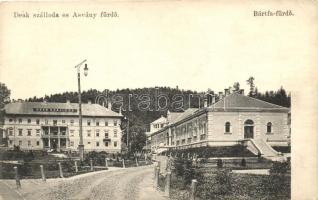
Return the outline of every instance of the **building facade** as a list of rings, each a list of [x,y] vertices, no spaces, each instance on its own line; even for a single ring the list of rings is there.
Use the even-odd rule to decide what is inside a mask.
[[[5,105],[5,119],[3,129],[5,130],[9,149],[15,146],[19,146],[21,150],[47,150],[51,149],[58,151],[78,151],[78,147],[80,139],[79,134],[78,103],[70,103],[69,101],[65,103],[31,102],[16,102]],[[110,153],[121,152],[121,140],[122,132],[120,127],[122,116],[120,113],[113,112],[110,107],[106,108],[98,104],[94,104],[90,103],[82,104],[82,112],[83,142],[85,151],[105,151]]]
[[[177,115],[170,120],[168,125],[161,129],[151,134],[151,147],[153,151],[163,148],[171,148],[178,149],[191,148],[205,146],[231,146],[244,143],[250,140],[253,144],[255,149],[265,153],[270,151],[268,146],[285,146],[289,144],[290,134],[288,119],[289,109],[236,93],[232,93],[224,97],[217,102],[213,101],[212,105],[199,109],[189,109],[184,112]],[[169,112],[167,117],[169,119]]]

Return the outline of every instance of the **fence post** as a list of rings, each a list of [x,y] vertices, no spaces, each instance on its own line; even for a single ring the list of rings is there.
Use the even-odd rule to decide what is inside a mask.
[[[122,162],[122,167],[125,168],[125,161],[123,157]]]
[[[60,178],[64,178],[62,168],[62,166],[60,162],[58,162],[59,169],[60,177]]]
[[[195,200],[195,196],[197,184],[197,180],[196,179],[192,179],[191,185],[190,200]]]
[[[44,172],[43,165],[40,165],[41,174],[42,180],[44,183],[46,180],[45,173]]]
[[[160,172],[159,174],[160,170],[158,166],[156,167],[155,168],[155,181],[154,179],[155,183],[154,181],[154,187],[157,189],[159,186],[159,176]]]
[[[170,197],[170,193],[171,181],[171,173],[169,170],[166,175],[166,179],[165,190],[165,196]]]
[[[105,159],[105,167],[109,168],[108,167],[108,162],[106,157]]]
[[[75,168],[75,172],[78,173],[78,170],[77,161],[74,161]]]
[[[17,189],[20,189],[21,187],[20,178],[18,173],[18,169],[16,165],[14,168],[15,174],[16,183]]]
[[[144,155],[145,161],[146,166],[148,163],[147,156],[146,152]]]
[[[92,158],[91,160],[90,158],[90,170],[93,171],[94,171],[93,162]]]
[[[139,166],[137,157],[135,157],[136,167],[138,167]]]

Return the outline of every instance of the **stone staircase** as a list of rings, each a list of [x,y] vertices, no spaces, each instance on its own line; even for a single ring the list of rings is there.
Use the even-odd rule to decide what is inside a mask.
[[[257,149],[258,153],[260,153],[262,157],[275,161],[281,161],[283,158],[281,154],[273,149],[267,142],[262,139],[250,139],[250,143],[247,144],[253,146],[254,149]]]

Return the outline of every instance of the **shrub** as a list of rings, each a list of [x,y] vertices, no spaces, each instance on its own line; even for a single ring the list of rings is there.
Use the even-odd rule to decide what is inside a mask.
[[[222,168],[223,167],[223,163],[222,159],[218,159],[217,162],[217,166],[218,168]]]
[[[226,195],[231,194],[232,190],[231,177],[229,170],[218,170],[213,174],[209,176],[206,176],[202,179],[199,182],[197,190],[197,194],[203,199],[222,199],[222,196]]]
[[[242,167],[246,167],[246,160],[243,158],[241,161],[241,165]]]

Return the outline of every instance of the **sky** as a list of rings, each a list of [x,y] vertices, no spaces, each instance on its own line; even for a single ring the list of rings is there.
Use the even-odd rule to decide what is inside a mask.
[[[307,84],[312,76],[312,58],[316,52],[308,51],[318,45],[312,42],[316,35],[309,30],[311,21],[302,9],[294,10],[298,16],[290,17],[253,17],[253,10],[266,10],[272,8],[253,4],[227,6],[223,4],[201,1],[197,2],[172,2],[171,4],[143,2],[139,3],[114,3],[95,5],[73,4],[9,4],[1,5],[0,9],[0,81],[6,84],[11,90],[11,98],[18,99],[77,90],[77,70],[73,67],[86,58],[89,69],[87,78],[82,75],[82,91],[92,88],[100,90],[107,89],[165,86],[202,91],[209,89],[220,91],[238,81],[247,92],[246,80],[252,75],[255,79],[255,83],[259,91],[276,90],[282,86],[289,91],[293,91],[300,83]],[[119,13],[119,18],[70,18],[66,19],[57,18],[13,18],[14,12],[29,13],[47,12],[68,13],[72,16],[74,12],[84,13],[89,12],[99,15],[102,11]]]

